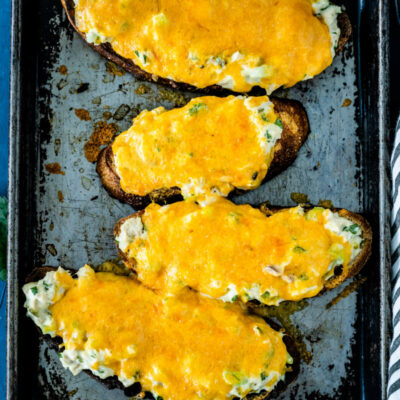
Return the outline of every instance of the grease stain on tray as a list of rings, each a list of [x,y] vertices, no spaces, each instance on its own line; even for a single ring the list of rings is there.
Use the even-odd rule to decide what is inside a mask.
[[[53,256],[56,256],[58,254],[56,249],[54,245],[55,244],[47,244],[46,247],[47,251]]]
[[[89,191],[92,185],[92,181],[88,178],[84,176],[82,176],[81,179],[82,186],[85,190]]]
[[[55,138],[54,145],[54,152],[57,157],[60,149],[61,144],[61,140],[58,138],[56,140]]]
[[[148,85],[142,84],[140,84],[135,90],[135,94],[141,95],[141,96],[145,94],[152,93],[152,89]]]
[[[92,99],[92,104],[99,105],[100,105],[102,100],[100,96],[98,97],[96,97]]]
[[[130,109],[130,107],[129,106],[125,104],[121,104],[117,109],[114,114],[113,116],[114,120],[120,121],[129,113]]]
[[[279,304],[279,306],[263,306],[265,305],[256,306],[252,309],[256,314],[266,318],[272,318],[277,319],[288,334],[294,339],[301,358],[309,365],[312,359],[312,355],[303,339],[303,335],[296,325],[292,323],[291,316],[295,313],[304,309],[308,306],[308,302],[306,300],[302,300],[298,302],[285,301]]]
[[[339,294],[335,297],[326,305],[326,309],[328,310],[329,309],[338,303],[344,298],[348,297],[351,293],[355,292],[367,279],[366,277],[357,276],[352,282],[344,287]]]
[[[309,204],[310,202],[309,198],[308,198],[307,194],[302,193],[298,192],[292,192],[290,195],[291,200],[296,203],[301,204]]]
[[[125,266],[125,265],[122,261],[121,256],[110,260],[107,260],[96,266],[93,268],[98,272],[111,272],[117,275],[128,276],[132,275],[132,270],[131,270]]]
[[[58,90],[61,90],[68,85],[68,81],[65,79],[61,79],[57,84],[56,86]]]
[[[157,101],[167,101],[173,103],[175,107],[181,107],[187,104],[191,98],[192,97],[186,96],[182,93],[173,90],[168,88],[159,88],[157,97],[156,98]]]
[[[114,63],[110,61],[107,61],[105,64],[106,70],[109,74],[121,77],[121,76],[125,75],[126,71],[119,67]]]

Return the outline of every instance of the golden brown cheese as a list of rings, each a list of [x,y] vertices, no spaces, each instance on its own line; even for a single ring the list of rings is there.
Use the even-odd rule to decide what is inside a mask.
[[[148,287],[174,292],[183,286],[189,286],[204,294],[229,301],[234,301],[239,297],[244,301],[256,299],[266,304],[276,304],[283,300],[298,300],[318,294],[326,282],[333,274],[335,266],[342,265],[345,274],[354,256],[360,252],[362,238],[360,227],[330,211],[318,207],[306,212],[300,207],[283,210],[267,217],[259,210],[247,205],[236,205],[225,199],[221,198],[203,207],[192,201],[179,202],[168,206],[149,205],[141,217],[130,218],[122,225],[117,241],[119,248],[125,252],[134,264],[139,278]]]
[[[126,192],[143,196],[157,189],[177,186],[181,188],[184,196],[214,193],[225,196],[235,187],[246,189],[253,189],[259,186],[266,174],[274,155],[275,142],[281,137],[282,125],[274,111],[273,105],[266,96],[244,98],[231,96],[226,98],[204,97],[193,99],[184,107],[167,111],[162,107],[143,112],[135,119],[132,127],[117,137],[112,146],[117,171],[122,189]]]
[[[282,334],[270,328],[262,318],[249,315],[238,306],[234,304],[228,306],[221,302],[206,298],[188,289],[181,291],[177,298],[155,293],[130,277],[118,276],[111,273],[96,273],[86,265],[79,273],[79,279],[72,279],[67,272],[61,269],[40,281],[26,285],[23,290],[27,296],[26,308],[37,315],[40,314],[41,297],[50,292],[41,290],[42,285],[60,293],[49,308],[54,335],[62,337],[65,350],[60,354],[61,362],[75,373],[88,368],[101,377],[116,375],[127,386],[139,380],[143,390],[150,391],[166,400],[198,399],[221,400],[238,396],[243,396],[254,388],[259,391],[264,387],[271,390],[283,377],[291,358],[282,339]]]
[[[115,52],[124,57],[132,60],[144,70],[158,76],[188,83],[200,88],[215,84],[241,92],[246,92],[256,85],[266,88],[268,93],[280,86],[291,86],[302,80],[317,75],[332,63],[331,35],[324,21],[316,16],[312,6],[313,0],[226,0],[222,1],[206,0],[187,0],[183,1],[167,0],[78,0],[75,12],[75,17],[78,28],[85,33],[87,41],[96,43],[110,42]]]

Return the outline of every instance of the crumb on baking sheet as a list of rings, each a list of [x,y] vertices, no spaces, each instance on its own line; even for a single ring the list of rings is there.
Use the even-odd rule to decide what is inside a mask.
[[[91,120],[91,117],[89,113],[86,109],[78,108],[79,109],[74,109],[76,115],[79,119],[83,121],[87,121]]]
[[[62,204],[64,200],[64,196],[62,191],[60,189],[57,194],[58,196],[59,201],[60,201]]]
[[[342,104],[342,107],[349,107],[352,103],[352,101],[348,98],[344,99],[344,100]]]
[[[112,117],[112,113],[109,111],[105,111],[103,114],[103,118],[106,120],[108,120]]]
[[[60,74],[64,75],[68,74],[68,70],[66,66],[65,65],[61,65],[57,70]]]
[[[80,83],[78,87],[75,91],[75,93],[79,94],[84,92],[88,90],[90,85],[86,82],[81,82],[83,83]]]
[[[318,203],[318,206],[325,207],[323,208],[333,209],[333,205],[331,200],[324,200],[320,199]]]
[[[94,129],[89,139],[84,146],[84,153],[86,158],[89,162],[93,162],[97,161],[98,156],[101,150],[101,146],[109,144],[118,130],[117,126],[112,123],[108,124],[107,122],[103,121],[99,121],[94,124]]]
[[[60,164],[57,162],[53,162],[55,163],[49,163],[45,165],[45,170],[51,174],[58,174],[65,175],[65,173],[66,172],[62,171]]]

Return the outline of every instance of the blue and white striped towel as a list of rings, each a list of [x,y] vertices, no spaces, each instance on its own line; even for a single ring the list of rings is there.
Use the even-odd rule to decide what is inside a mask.
[[[391,246],[392,256],[392,315],[393,337],[390,349],[389,372],[388,389],[387,387],[388,400],[400,400],[400,117],[397,123],[393,150],[391,159],[392,179],[392,187],[393,205],[391,218],[392,238]]]

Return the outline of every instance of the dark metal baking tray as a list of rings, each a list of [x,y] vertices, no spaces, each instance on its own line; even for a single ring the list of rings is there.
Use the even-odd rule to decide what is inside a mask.
[[[170,108],[187,100],[189,95],[175,93],[156,84],[140,83],[128,74],[116,73],[72,31],[57,0],[13,1],[12,30],[9,192],[8,313],[7,399],[78,399],[82,400],[123,399],[123,391],[109,391],[83,374],[74,377],[60,366],[55,353],[39,340],[32,323],[25,316],[21,287],[28,272],[41,264],[62,265],[78,268],[87,262],[95,264],[115,256],[112,234],[113,224],[132,210],[109,197],[101,186],[93,165],[84,158],[83,147],[97,122],[107,119],[125,130],[139,110],[163,104]],[[389,336],[389,220],[388,147],[389,139],[388,112],[388,16],[392,10],[389,0],[347,1],[345,5],[354,26],[352,41],[329,69],[318,77],[277,94],[301,100],[308,111],[312,132],[294,164],[288,170],[256,191],[237,198],[238,203],[269,201],[274,204],[291,205],[291,192],[307,193],[312,203],[328,199],[335,205],[364,213],[371,222],[374,232],[373,256],[361,275],[367,280],[358,290],[329,307],[344,288],[339,288],[318,298],[308,300],[283,321],[311,355],[310,363],[303,361],[298,381],[281,395],[279,399],[384,399]],[[58,162],[66,174],[49,174],[44,165]],[[74,113],[79,107],[88,110],[92,120],[82,121]]]

